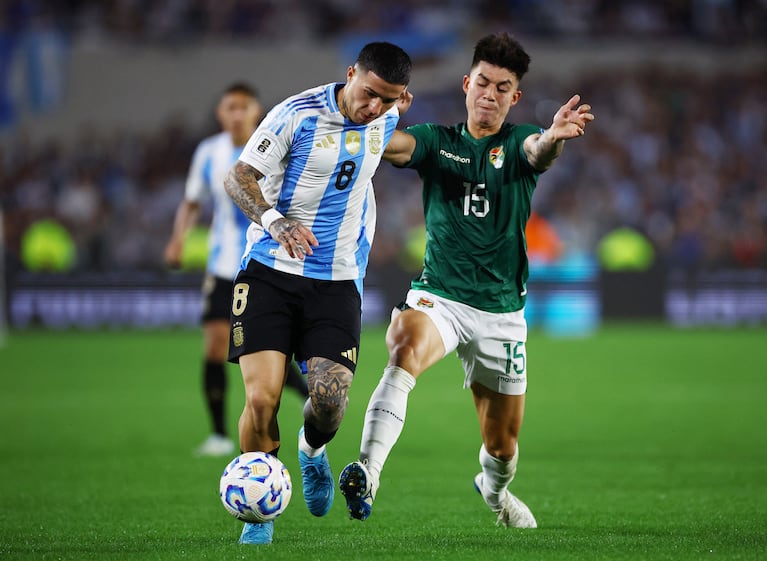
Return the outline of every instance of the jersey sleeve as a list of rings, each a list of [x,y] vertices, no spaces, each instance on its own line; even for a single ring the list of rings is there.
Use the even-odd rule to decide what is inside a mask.
[[[210,151],[208,150],[209,142],[204,141],[199,144],[195,150],[187,176],[185,186],[185,200],[199,203],[205,198],[210,189],[209,183],[205,173],[206,169],[210,164]]]
[[[410,168],[417,168],[427,160],[432,152],[432,148],[438,137],[438,126],[433,124],[428,123],[413,125],[406,128],[404,132],[413,136],[416,140],[416,144],[413,153],[409,162],[399,167]]]
[[[265,176],[279,171],[283,160],[290,151],[296,124],[295,119],[295,112],[285,110],[285,101],[272,109],[249,139],[240,156],[239,160],[251,165]]]
[[[524,149],[524,142],[526,138],[534,134],[542,134],[545,130],[537,125],[527,124],[523,124],[519,125],[515,125],[513,131],[514,136],[518,145],[518,158],[527,165],[529,169],[537,175],[540,175],[540,171],[534,169],[530,164]]]

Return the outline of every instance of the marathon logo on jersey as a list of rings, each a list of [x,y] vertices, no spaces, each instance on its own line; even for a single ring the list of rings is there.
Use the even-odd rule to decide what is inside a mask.
[[[357,131],[348,131],[345,136],[345,148],[348,153],[353,156],[359,152],[361,148],[361,134]]]
[[[447,151],[443,149],[440,149],[439,154],[444,157],[459,163],[466,164],[471,164],[471,158],[459,156]]]
[[[434,307],[434,302],[425,297],[422,296],[417,299],[416,305],[419,307],[425,308],[429,308],[430,309]]]
[[[369,148],[370,152],[374,155],[378,155],[380,153],[382,145],[382,136],[381,131],[379,126],[373,126],[370,130],[367,135]]]
[[[489,160],[492,165],[497,169],[501,169],[503,165],[504,161],[504,153],[503,146],[499,146],[492,148],[489,152]]]

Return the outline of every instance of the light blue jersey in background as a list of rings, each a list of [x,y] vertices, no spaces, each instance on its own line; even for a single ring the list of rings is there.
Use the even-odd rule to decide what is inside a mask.
[[[210,196],[213,201],[213,215],[209,238],[209,253],[207,263],[207,271],[217,277],[232,281],[238,272],[246,242],[246,233],[251,222],[234,203],[224,188],[224,180],[242,151],[242,147],[234,146],[229,133],[222,132],[202,140],[195,151],[187,178],[185,192],[185,200],[201,203]]]

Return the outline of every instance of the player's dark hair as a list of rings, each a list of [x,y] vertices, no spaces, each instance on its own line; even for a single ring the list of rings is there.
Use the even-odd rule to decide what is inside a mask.
[[[373,72],[382,79],[391,84],[404,85],[409,85],[412,63],[408,54],[401,48],[391,43],[385,42],[373,42],[364,46],[358,56],[356,63],[361,69]]]
[[[478,41],[475,47],[471,69],[475,68],[481,61],[506,69],[515,74],[520,81],[528,70],[530,58],[519,42],[505,31],[485,36]]]
[[[243,94],[252,98],[258,100],[258,92],[256,88],[246,82],[235,82],[231,84],[224,90],[222,95],[226,95],[236,93]]]

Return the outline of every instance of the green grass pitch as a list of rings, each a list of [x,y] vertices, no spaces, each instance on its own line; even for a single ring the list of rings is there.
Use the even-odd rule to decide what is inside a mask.
[[[240,524],[226,513],[217,496],[218,479],[227,459],[195,459],[190,453],[208,431],[200,390],[199,331],[11,332],[0,354],[0,559],[59,560],[176,559],[361,560],[705,560],[767,560],[767,333],[764,329],[678,330],[661,326],[608,326],[586,339],[554,339],[533,331],[528,342],[529,387],[519,469],[511,488],[529,505],[540,523],[537,530],[507,530],[494,526],[494,517],[472,488],[480,442],[470,393],[463,389],[459,361],[452,355],[423,375],[410,398],[406,428],[386,467],[372,517],[364,523],[348,520],[340,492],[328,517],[312,518],[303,503],[296,451],[301,402],[294,394],[285,394],[280,413],[283,441],[281,457],[294,477],[293,502],[276,524],[274,544],[264,547],[238,546]],[[356,457],[365,405],[386,360],[382,328],[365,329],[359,366],[344,424],[328,450],[335,473]],[[230,368],[230,415],[233,431],[242,402],[242,388],[237,368]]]

